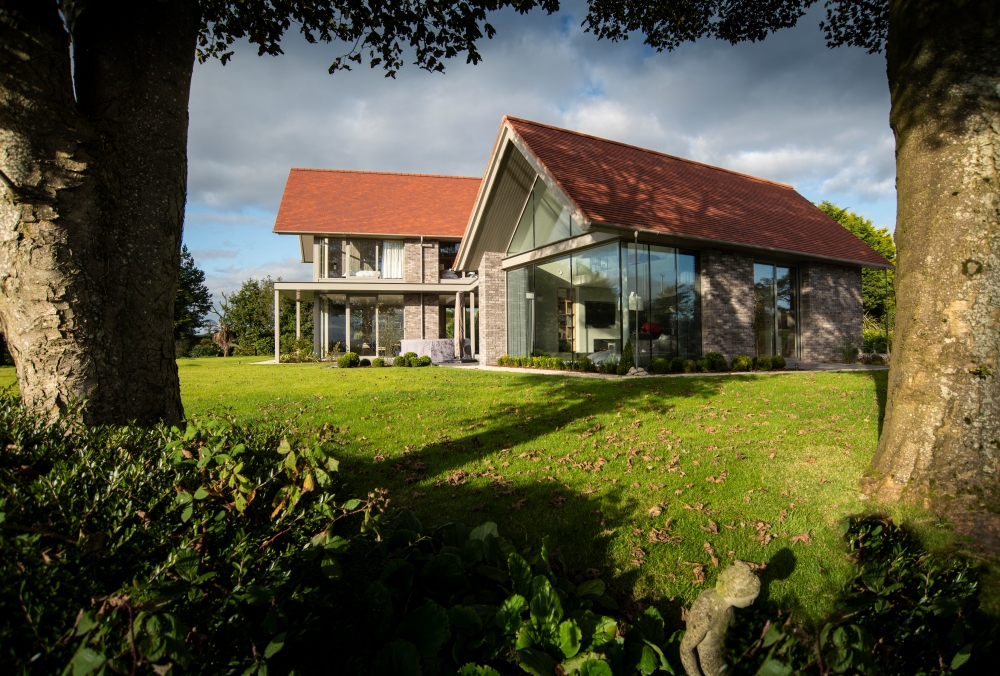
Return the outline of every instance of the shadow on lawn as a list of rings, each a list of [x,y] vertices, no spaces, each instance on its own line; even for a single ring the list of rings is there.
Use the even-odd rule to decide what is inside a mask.
[[[715,397],[726,380],[715,378],[648,379],[624,381],[565,378],[566,383],[547,376],[529,376],[527,386],[550,386],[552,396],[544,401],[512,404],[505,409],[460,421],[460,433],[441,436],[409,451],[356,456],[341,466],[353,488],[359,493],[377,485],[389,488],[392,505],[417,511],[428,522],[447,517],[473,527],[490,520],[518,549],[539,547],[542,536],[549,536],[552,549],[564,554],[571,578],[590,569],[598,569],[627,616],[655,603],[671,624],[680,629],[681,603],[665,599],[644,598],[633,602],[633,590],[641,573],[640,565],[620,573],[604,568],[612,559],[641,560],[647,552],[611,552],[612,547],[625,547],[613,532],[635,528],[635,515],[649,505],[641,505],[635,495],[626,495],[624,477],[614,484],[598,471],[583,491],[578,478],[574,489],[557,478],[558,461],[569,455],[596,459],[601,454],[611,457],[606,447],[595,449],[593,443],[598,437],[583,434],[597,422],[592,417],[623,412],[623,418],[664,413],[681,397]],[[541,459],[530,466],[538,473],[508,476],[501,463],[529,451]],[[554,433],[564,435],[559,449],[547,449],[539,440]],[[489,458],[494,467],[465,474],[464,466]],[[640,547],[650,550],[643,532]]]

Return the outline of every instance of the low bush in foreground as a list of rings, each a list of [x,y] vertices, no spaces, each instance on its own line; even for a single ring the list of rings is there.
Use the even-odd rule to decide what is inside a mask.
[[[339,368],[351,368],[359,366],[361,362],[360,356],[353,352],[346,352],[336,360]]]

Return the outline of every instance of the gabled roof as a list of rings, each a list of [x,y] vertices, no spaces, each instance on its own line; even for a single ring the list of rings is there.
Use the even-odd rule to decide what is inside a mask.
[[[494,154],[504,153],[501,141],[506,135],[522,147],[541,174],[555,183],[582,218],[594,225],[614,226],[665,233],[675,237],[772,250],[841,261],[868,267],[891,267],[887,260],[788,186],[759,178],[646,149],[522,119],[505,116]],[[474,252],[459,261],[479,259]],[[471,230],[477,227],[477,216],[470,223]]]
[[[292,168],[289,173],[273,232],[288,234],[341,234],[462,237],[481,183],[481,178],[378,172]]]

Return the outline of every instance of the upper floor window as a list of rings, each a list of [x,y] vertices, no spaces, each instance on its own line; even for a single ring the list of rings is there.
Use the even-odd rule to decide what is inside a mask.
[[[329,237],[320,239],[320,278],[366,277],[394,279],[403,279],[403,242],[399,240],[384,240],[353,238],[349,239]]]
[[[553,193],[540,178],[537,178],[529,196],[507,252],[509,254],[521,253],[582,234],[580,226],[565,207],[556,199]]]
[[[441,242],[439,245],[439,270],[443,271],[452,269],[456,259],[459,247],[459,242]]]

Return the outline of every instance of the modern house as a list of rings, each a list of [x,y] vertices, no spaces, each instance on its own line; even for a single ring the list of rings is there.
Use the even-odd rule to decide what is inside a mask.
[[[727,356],[780,354],[790,361],[838,361],[843,343],[860,339],[862,331],[861,268],[891,268],[889,262],[786,185],[633,146],[511,117],[504,118],[483,178],[468,178],[358,172],[291,170],[274,232],[299,235],[303,262],[313,262],[313,281],[276,284],[276,293],[314,299],[317,354],[329,355],[336,343],[367,354],[394,354],[400,325],[403,339],[444,338],[448,308],[481,364],[494,364],[500,355],[614,358],[629,341],[640,365],[655,357],[695,357],[714,350]]]

